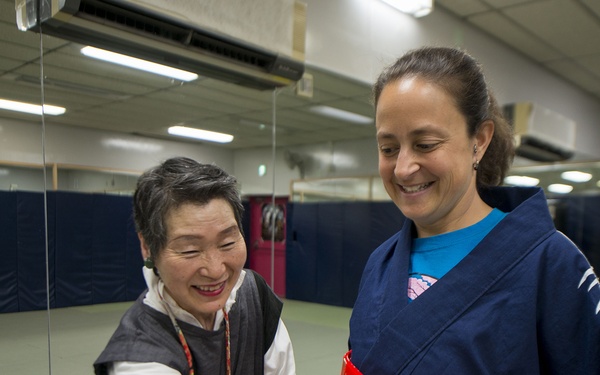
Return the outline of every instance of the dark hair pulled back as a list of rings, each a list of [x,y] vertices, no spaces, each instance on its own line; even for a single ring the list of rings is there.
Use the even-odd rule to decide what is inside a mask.
[[[464,51],[455,48],[437,47],[426,47],[418,49],[411,50],[397,60],[391,65],[383,70],[373,87],[373,101],[376,108],[381,93],[386,86],[405,77],[418,77],[437,85],[447,92],[454,100],[458,109],[466,119],[468,136],[474,137],[484,122],[490,120],[494,122],[494,134],[485,154],[480,163],[477,172],[477,187],[494,186],[501,184],[512,163],[514,156],[514,145],[512,128],[505,118],[486,82],[481,65],[472,57]]]

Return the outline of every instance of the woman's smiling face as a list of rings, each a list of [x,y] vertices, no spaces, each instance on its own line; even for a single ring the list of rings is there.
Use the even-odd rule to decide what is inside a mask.
[[[246,248],[244,239],[239,229],[231,206],[223,199],[214,199],[203,205],[186,203],[171,210],[166,216],[167,236],[167,246],[160,251],[160,256],[155,261],[157,270],[170,296],[177,302],[179,306],[193,315],[209,330],[213,326],[207,327],[214,319],[216,312],[223,307],[238,279],[246,260]]]
[[[376,123],[379,160],[379,172],[387,192],[405,216],[413,220],[418,230],[429,235],[442,233],[462,227],[477,196],[475,174],[473,167],[476,157],[474,153],[475,139],[468,136],[466,120],[457,108],[452,97],[438,86],[416,76],[409,76],[390,83],[383,89],[377,103],[376,114]]]

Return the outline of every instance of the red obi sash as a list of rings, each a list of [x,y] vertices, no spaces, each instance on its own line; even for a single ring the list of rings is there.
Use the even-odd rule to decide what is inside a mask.
[[[362,375],[362,374],[358,369],[351,361],[351,350],[344,355],[343,360],[341,375]]]

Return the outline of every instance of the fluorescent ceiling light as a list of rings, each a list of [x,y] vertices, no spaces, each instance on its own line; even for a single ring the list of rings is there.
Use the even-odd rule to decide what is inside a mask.
[[[204,130],[182,126],[173,126],[168,128],[168,133],[174,135],[204,140],[213,142],[222,143],[230,143],[234,138],[232,135]]]
[[[141,152],[152,153],[158,152],[162,150],[163,146],[158,144],[133,140],[129,140],[117,138],[108,138],[110,139],[105,139],[101,142],[105,147],[110,148],[118,148],[126,150],[133,150]]]
[[[0,109],[3,109],[27,113],[38,115],[42,115],[42,106],[40,105],[14,101],[8,100],[0,99]],[[43,113],[46,115],[61,115],[66,112],[66,108],[50,105],[46,105],[46,103],[43,107]]]
[[[561,174],[561,178],[565,179],[566,180],[579,183],[582,182],[586,182],[591,180],[592,178],[592,174],[579,171],[566,171],[562,173]]]
[[[369,117],[332,107],[320,105],[318,106],[313,106],[309,108],[310,111],[321,115],[334,118],[345,121],[362,124],[368,124],[372,123],[373,119]]]
[[[537,186],[539,183],[539,179],[527,176],[522,176],[513,175],[505,177],[504,182],[505,183],[510,185],[519,186]]]
[[[560,184],[552,184],[548,186],[548,190],[551,192],[555,193],[562,194],[570,193],[573,189],[574,188],[570,185]]]
[[[404,13],[409,14],[416,18],[422,17],[428,15],[433,9],[433,0],[381,0]]]
[[[144,60],[93,47],[88,46],[81,49],[81,53],[87,56],[109,62],[148,72],[173,78],[184,81],[192,81],[198,78],[197,74]]]

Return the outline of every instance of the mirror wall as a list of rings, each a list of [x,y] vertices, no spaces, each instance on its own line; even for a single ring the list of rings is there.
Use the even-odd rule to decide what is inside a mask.
[[[192,82],[185,82],[91,59],[81,53],[82,45],[34,32],[21,32],[15,27],[15,0],[0,0],[0,99],[64,107],[65,114],[42,116],[0,109],[0,192],[9,192],[14,199],[0,201],[0,215],[7,219],[28,211],[15,225],[14,235],[0,239],[2,251],[11,271],[0,276],[0,281],[17,282],[0,298],[4,309],[0,316],[4,336],[14,339],[0,347],[0,373],[22,373],[26,367],[30,373],[91,373],[91,364],[113,332],[96,330],[103,320],[112,319],[116,325],[127,304],[102,304],[102,299],[131,300],[131,292],[116,291],[97,300],[93,293],[101,288],[111,290],[111,286],[94,285],[95,279],[76,279],[84,267],[93,275],[98,264],[107,267],[119,263],[100,253],[97,259],[81,255],[95,251],[97,238],[81,239],[93,223],[89,218],[95,215],[83,202],[90,196],[130,196],[139,173],[169,157],[179,155],[217,164],[238,177],[244,198],[261,197],[267,199],[289,195],[289,181],[306,173],[316,176],[348,172],[332,170],[336,142],[371,137],[373,129],[363,122],[348,129],[346,121],[319,114],[313,108],[324,104],[367,116],[371,114],[368,85],[308,66],[306,70],[312,81],[300,92],[296,86],[262,91],[204,77]],[[234,135],[234,141],[223,145],[184,139],[167,134],[167,128],[174,125],[185,125]],[[63,212],[78,212],[79,220],[56,232],[62,221],[56,216]],[[70,250],[76,256],[66,263],[59,247],[72,240],[74,244]],[[141,274],[141,257],[135,249],[130,263]],[[72,342],[77,331],[94,339]],[[76,307],[56,313],[72,302]],[[318,156],[304,161],[309,151]],[[65,291],[67,282],[74,289]]]

